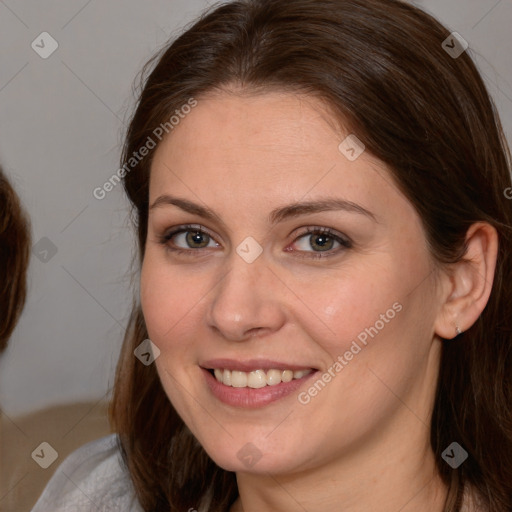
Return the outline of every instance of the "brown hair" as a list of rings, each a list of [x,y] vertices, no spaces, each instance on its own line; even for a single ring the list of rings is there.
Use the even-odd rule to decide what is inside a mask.
[[[0,352],[4,350],[24,307],[26,296],[26,274],[29,263],[30,253],[30,231],[28,218],[22,208],[18,197],[0,167]]]
[[[431,444],[441,475],[449,490],[444,512],[460,511],[465,485],[479,492],[487,509],[492,512],[512,510],[512,234],[512,202],[503,195],[510,185],[510,154],[496,109],[468,51],[454,59],[441,45],[451,33],[431,16],[409,4],[392,0],[242,0],[214,7],[147,64],[142,77],[142,91],[125,140],[123,164],[151,138],[154,130],[190,99],[236,84],[247,90],[278,90],[311,94],[329,104],[335,117],[364,143],[368,151],[387,164],[397,185],[420,214],[432,254],[440,266],[461,260],[465,253],[465,235],[472,222],[486,221],[497,229],[499,248],[493,288],[486,308],[472,327],[444,345],[431,427]],[[175,411],[162,388],[154,365],[142,366],[133,355],[134,348],[148,336],[140,306],[136,302],[119,361],[110,418],[119,435],[121,449],[143,509],[147,511],[183,511],[190,507],[217,512],[226,510],[238,497],[235,475],[218,467],[208,456]],[[124,177],[124,186],[136,213],[140,262],[144,259],[148,214],[148,190],[152,151]],[[446,464],[440,454],[455,440],[469,453],[469,458],[455,470]]]

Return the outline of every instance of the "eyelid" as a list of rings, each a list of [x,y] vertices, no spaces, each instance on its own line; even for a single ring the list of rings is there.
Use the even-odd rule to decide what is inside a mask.
[[[349,237],[338,231],[332,228],[324,226],[307,226],[304,231],[297,235],[296,234],[296,239],[308,234],[313,234],[318,233],[325,234],[339,237],[347,242],[351,242],[350,241]],[[301,227],[297,229],[302,229]]]
[[[197,231],[202,232],[209,235],[211,238],[215,238],[213,234],[207,228],[200,224],[182,224],[184,225],[179,225],[172,228],[167,229],[162,237],[168,238],[172,237],[172,236],[181,232],[192,231]]]

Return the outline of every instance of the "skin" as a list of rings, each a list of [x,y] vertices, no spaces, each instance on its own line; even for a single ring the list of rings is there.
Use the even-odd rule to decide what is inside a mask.
[[[168,204],[150,209],[145,257],[142,268],[140,297],[150,338],[162,352],[155,363],[168,398],[215,463],[236,473],[240,495],[230,511],[288,511],[359,512],[373,510],[383,512],[442,511],[447,490],[436,474],[434,457],[429,444],[429,430],[442,341],[456,336],[455,325],[467,331],[486,305],[492,284],[497,250],[497,234],[489,224],[474,224],[468,233],[470,263],[462,263],[440,270],[430,256],[419,215],[395,185],[387,168],[367,151],[351,162],[337,148],[350,131],[338,128],[319,99],[278,92],[255,94],[232,89],[198,99],[198,104],[157,148],[150,174],[150,206],[165,193],[214,209],[224,224],[192,214]],[[212,358],[248,359],[262,357],[327,371],[364,329],[374,325],[397,301],[403,307],[306,406],[298,402],[296,393],[259,409],[244,409],[223,404],[210,393],[198,364]],[[377,221],[358,213],[342,211],[311,213],[270,225],[267,218],[271,210],[298,201],[313,200],[328,196],[349,200],[371,211]],[[304,231],[308,227],[326,227],[353,240],[351,249],[332,241],[325,259],[307,258],[322,252]],[[187,244],[184,233],[162,245],[159,238],[182,224],[199,224],[213,236]],[[243,260],[235,250],[250,235],[264,250],[252,264]],[[261,452],[261,459],[249,469],[236,454],[249,441]],[[172,246],[190,251],[188,256],[171,252]]]

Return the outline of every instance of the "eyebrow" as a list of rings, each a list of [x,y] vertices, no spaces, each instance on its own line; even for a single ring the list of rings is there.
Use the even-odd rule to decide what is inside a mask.
[[[292,203],[292,204],[274,209],[269,215],[268,222],[272,225],[276,224],[284,220],[297,217],[308,214],[330,211],[342,211],[364,215],[373,221],[378,223],[376,216],[370,211],[358,204],[344,199],[338,198],[327,197],[318,200]],[[165,206],[173,205],[191,214],[197,215],[209,220],[216,221],[221,225],[225,225],[221,218],[214,211],[207,207],[197,204],[185,199],[176,197],[169,195],[160,195],[149,208],[151,210]]]

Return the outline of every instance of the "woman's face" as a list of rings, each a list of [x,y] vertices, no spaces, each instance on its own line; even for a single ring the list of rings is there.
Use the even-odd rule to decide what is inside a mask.
[[[148,235],[141,277],[141,301],[150,339],[161,351],[155,362],[164,390],[186,424],[216,463],[227,470],[277,473],[294,472],[338,463],[358,454],[378,459],[402,443],[428,447],[428,424],[433,402],[441,346],[433,326],[440,307],[434,268],[419,218],[409,201],[397,189],[384,165],[350,139],[339,147],[349,133],[338,132],[319,100],[285,93],[250,95],[224,93],[203,98],[157,148],[151,170]]]

